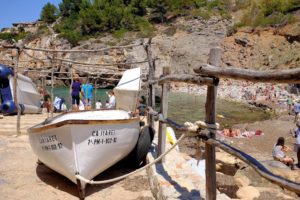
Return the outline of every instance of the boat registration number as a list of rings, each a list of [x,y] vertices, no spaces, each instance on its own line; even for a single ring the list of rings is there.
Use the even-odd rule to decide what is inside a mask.
[[[88,140],[88,145],[95,145],[108,144],[117,143],[117,137],[115,135],[116,133],[114,129],[103,129],[99,130],[93,130],[91,136]]]

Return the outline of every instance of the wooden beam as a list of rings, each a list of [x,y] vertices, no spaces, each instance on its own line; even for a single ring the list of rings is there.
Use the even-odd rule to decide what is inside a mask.
[[[215,147],[209,144],[210,143],[205,143],[206,161],[206,199],[209,200],[216,200],[216,190],[217,192],[216,183],[216,164],[215,151]],[[207,86],[207,92],[205,108],[206,110],[205,122],[209,124],[215,124],[216,120],[216,108],[217,86]],[[219,66],[219,65],[221,58],[221,48],[216,47],[211,49],[209,57],[209,63],[213,65]],[[210,138],[215,139],[215,132],[211,131],[210,132]]]
[[[157,156],[159,156],[163,154],[166,150],[166,124],[161,122],[159,122],[158,137],[158,152]],[[168,108],[168,99],[170,87],[170,84],[168,83],[164,83],[162,86],[161,100],[160,109],[160,113],[162,113],[165,118],[167,118]],[[168,67],[164,67],[163,70],[163,76],[169,75],[170,73],[170,68]],[[159,162],[164,162],[165,159],[164,158]]]
[[[222,67],[222,68],[207,64],[203,64],[198,68],[193,69],[196,73],[211,76],[215,76],[221,78],[228,78],[247,81],[256,82],[282,83],[300,83],[300,67],[298,68],[291,69],[287,70],[271,70],[263,71],[244,69],[232,67]]]
[[[154,81],[149,81],[149,84],[154,84],[158,83],[159,84],[163,84],[169,82],[182,82],[199,85],[212,85],[210,86],[216,85],[218,84],[218,80],[217,82],[216,79],[210,77],[206,77],[197,75],[181,74],[174,74],[170,75],[164,76],[158,79],[152,80]]]

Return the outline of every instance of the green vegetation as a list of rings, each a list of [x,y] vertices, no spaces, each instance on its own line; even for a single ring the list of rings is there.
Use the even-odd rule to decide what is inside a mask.
[[[14,40],[17,41],[21,39],[24,39],[28,34],[27,32],[23,31],[22,31],[18,33],[0,33],[0,39],[10,41],[8,42],[13,42]]]
[[[278,26],[287,24],[293,22],[294,18],[293,17],[292,12],[297,10],[300,9],[300,1],[298,0],[258,0],[260,1],[255,1],[251,2],[250,7],[250,9],[246,11],[241,21],[239,26],[250,26],[254,27],[261,26]]]
[[[40,15],[41,20],[42,20],[47,23],[52,23],[56,20],[58,15],[58,11],[55,5],[51,4],[52,3],[48,3],[42,8],[41,17]]]
[[[105,32],[112,33],[114,37],[121,38],[129,31],[138,32],[138,35],[145,37],[152,35],[154,31],[153,23],[167,23],[179,16],[203,18],[207,19],[214,15],[217,15],[229,18],[232,11],[233,12],[243,9],[245,13],[240,23],[234,27],[245,26],[267,26],[287,23],[293,20],[292,16],[290,12],[300,9],[300,4],[299,0],[202,0],[63,0],[59,5],[59,9],[49,3],[44,6],[41,15],[41,19],[48,23],[54,22],[57,17],[60,17],[59,23],[56,24],[54,28],[62,37],[70,41],[72,45],[77,45],[79,41],[85,38],[98,36]],[[171,35],[176,31],[176,27],[166,31]]]

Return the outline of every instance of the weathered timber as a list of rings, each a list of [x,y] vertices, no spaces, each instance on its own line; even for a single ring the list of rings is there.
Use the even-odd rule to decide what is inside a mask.
[[[18,136],[20,133],[21,135],[20,126],[21,114],[21,110],[19,104],[17,92],[18,82],[17,80],[18,76],[18,67],[20,52],[21,51],[18,47],[17,49],[14,49],[12,55],[14,55],[15,59],[14,75],[13,80],[14,84],[13,89],[13,94],[14,102],[16,107],[17,115],[17,124],[16,126]]]
[[[300,183],[296,183],[289,180],[284,179],[284,178],[274,174],[267,169],[267,168],[254,158],[238,149],[235,148],[225,143],[218,140],[213,139],[204,140],[205,144],[209,144],[219,148],[236,157],[237,157],[243,161],[251,166],[258,174],[277,185],[278,185],[289,190],[298,193],[296,194],[300,194]]]
[[[158,156],[162,155],[166,150],[166,124],[161,122],[159,122],[158,137]],[[170,84],[168,83],[164,83],[162,86],[161,98],[160,113],[162,113],[165,118],[167,118],[168,104],[168,99],[170,87]],[[169,75],[170,73],[170,68],[168,67],[164,67],[163,70],[163,76]],[[164,162],[164,158],[160,161],[163,162]]]
[[[149,84],[163,84],[167,82],[182,82],[199,85],[211,85],[211,86],[219,84],[218,83],[218,79],[216,79],[209,77],[201,76],[197,75],[181,74],[174,74],[172,75],[168,75],[155,80],[149,81]]]
[[[154,80],[155,74],[155,62],[152,57],[151,44],[152,38],[149,38],[148,42],[145,46],[144,44],[144,48],[147,54],[147,58],[149,66],[149,75],[148,80]],[[155,107],[155,86],[153,85],[149,85],[148,94],[148,106],[149,106],[153,108]],[[147,120],[148,118],[148,124],[152,127],[154,127],[154,120],[152,115],[148,115]]]
[[[54,88],[54,73],[53,58],[55,56],[49,57],[51,56],[47,57],[50,58],[51,75],[51,95],[50,106],[51,114],[51,118],[53,118],[53,112],[52,105],[52,101],[54,101],[54,90],[53,92]]]
[[[203,75],[213,76],[221,78],[227,78],[236,79],[254,82],[260,82],[281,83],[300,83],[300,67],[298,68],[291,69],[287,70],[273,70],[263,71],[244,69],[232,67],[222,67],[222,68],[207,64],[202,64],[199,68],[195,68],[194,71],[199,74],[205,74]]]
[[[206,169],[205,167],[206,173],[206,199],[209,200],[216,200],[216,190],[217,192],[216,183],[216,162],[215,147],[207,143],[205,144],[206,160]],[[205,122],[209,124],[215,124],[216,120],[216,108],[217,86],[207,86],[207,93],[205,107],[206,113],[205,118]],[[209,57],[209,63],[213,65],[219,66],[219,65],[221,58],[221,49],[217,47],[215,47],[211,49]],[[214,131],[210,131],[210,138],[215,139],[215,133]]]

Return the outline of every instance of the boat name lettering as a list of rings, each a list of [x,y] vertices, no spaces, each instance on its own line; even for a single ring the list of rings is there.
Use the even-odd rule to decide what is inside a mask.
[[[105,144],[109,144],[116,143],[117,142],[117,138],[116,137],[112,137],[110,138],[96,138],[88,139],[88,145],[96,145]]]
[[[51,135],[49,136],[42,136],[39,141],[40,143],[40,144],[53,142],[57,141],[57,139],[56,135]]]
[[[92,135],[93,137],[106,136],[111,136],[115,135],[115,130],[111,129],[108,129],[104,130],[94,130],[92,131]]]
[[[45,145],[42,146],[42,150],[49,151],[53,151],[62,149],[63,146],[62,143],[55,143],[57,144]]]

